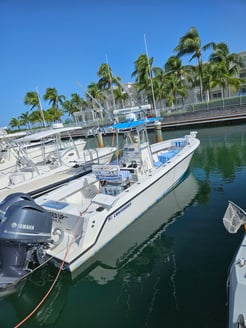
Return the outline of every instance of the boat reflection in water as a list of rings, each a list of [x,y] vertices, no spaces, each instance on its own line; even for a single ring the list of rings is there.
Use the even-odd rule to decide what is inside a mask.
[[[178,218],[182,216],[185,210],[194,202],[199,190],[199,186],[192,174],[188,172],[185,178],[178,186],[146,212],[136,221],[113,240],[101,251],[96,254],[91,261],[86,262],[86,266],[82,266],[80,272],[76,271],[76,276],[66,272],[62,273],[50,295],[39,309],[33,316],[31,320],[35,326],[56,324],[63,316],[63,322],[70,316],[71,304],[66,308],[66,302],[72,298],[72,302],[77,309],[72,311],[74,318],[83,312],[84,326],[89,326],[92,312],[98,312],[95,308],[113,304],[122,291],[123,286],[128,284],[131,279],[140,280],[151,276],[156,269],[157,263],[162,262],[169,263],[166,273],[160,273],[164,276],[169,275],[167,279],[173,283],[172,290],[173,301],[177,303],[175,293],[175,276],[176,266],[173,245],[174,241],[171,237],[165,236],[163,241],[164,230]],[[38,304],[52,284],[57,271],[54,267],[47,266],[41,271],[34,272],[23,284],[16,293],[11,295],[3,300],[16,309],[16,320],[22,320]],[[117,285],[113,293],[112,288],[96,291],[98,285],[105,285],[114,281]]]

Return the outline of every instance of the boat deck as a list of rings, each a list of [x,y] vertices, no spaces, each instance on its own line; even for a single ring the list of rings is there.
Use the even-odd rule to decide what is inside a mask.
[[[81,169],[80,173],[75,171],[71,167],[71,170],[65,170],[58,172],[53,172],[49,175],[40,176],[35,179],[26,181],[26,182],[11,186],[10,188],[5,188],[0,190],[0,202],[8,195],[13,193],[20,192],[28,193],[35,198],[43,192],[54,189],[57,185],[62,184],[71,180],[90,171],[89,165]],[[47,186],[45,188],[42,186]]]

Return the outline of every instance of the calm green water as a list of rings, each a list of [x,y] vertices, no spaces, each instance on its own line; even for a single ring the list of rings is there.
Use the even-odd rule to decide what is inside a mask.
[[[227,271],[235,251],[242,237],[242,232],[236,235],[229,235],[222,224],[222,218],[229,198],[245,209],[246,177],[246,125],[239,126],[198,129],[201,145],[193,157],[190,170],[184,180],[179,186],[142,216],[138,221],[120,235],[74,278],[63,272],[49,297],[34,315],[22,327],[74,327],[95,328],[99,327],[136,328],[157,328],[161,327],[184,328],[213,328],[226,327],[227,320],[226,293]],[[36,273],[14,294],[0,301],[0,327],[14,327],[38,304],[51,285],[57,271],[48,268]],[[187,133],[187,131],[163,132],[166,139]]]

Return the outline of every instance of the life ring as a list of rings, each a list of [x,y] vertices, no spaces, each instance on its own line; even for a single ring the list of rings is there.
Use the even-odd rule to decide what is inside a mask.
[[[56,240],[52,240],[52,244],[55,246],[59,245],[63,240],[64,238],[64,230],[61,228],[56,227],[53,231],[52,233],[54,236],[58,236],[58,239]]]

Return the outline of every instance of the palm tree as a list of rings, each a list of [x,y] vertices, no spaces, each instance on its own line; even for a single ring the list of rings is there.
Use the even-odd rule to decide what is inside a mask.
[[[216,86],[214,82],[215,82],[216,78],[216,70],[217,72],[215,65],[212,63],[206,63],[204,64],[203,65],[203,91],[206,92],[207,92],[207,100],[210,101],[211,99],[211,90]],[[194,74],[193,83],[195,86],[196,84],[196,74]]]
[[[203,74],[202,55],[202,51],[204,51],[208,49],[209,48],[214,47],[215,43],[211,42],[203,46],[201,46],[201,42],[199,34],[196,28],[195,27],[191,27],[189,31],[183,36],[180,39],[179,43],[174,50],[177,54],[178,57],[183,57],[181,56],[192,54],[192,56],[189,61],[191,61],[196,58],[198,62],[199,75],[200,81],[200,91],[201,101],[203,101]]]
[[[40,101],[38,93],[35,91],[29,91],[31,92],[27,92],[24,99],[24,104],[27,105],[31,106],[31,111],[36,108],[39,110],[42,119],[41,122],[44,127],[45,125],[45,123],[44,116]]]
[[[165,77],[165,90],[166,90],[168,106],[170,107],[174,104],[176,110],[177,102],[177,96],[180,95],[181,95],[182,99],[187,96],[187,91],[186,89],[177,75],[173,73],[169,74]]]
[[[120,80],[120,78],[118,77],[114,77],[112,73],[112,71],[109,65],[104,63],[105,64],[101,64],[97,73],[97,74],[100,78],[98,82],[98,85],[99,89],[103,90],[103,89],[107,90],[111,88],[112,88],[113,84],[118,85],[118,80]]]
[[[214,45],[214,52],[210,55],[209,60],[210,64],[214,65],[215,69],[217,69],[217,81],[223,80],[223,84],[219,83],[218,84],[222,85],[223,89],[227,88],[228,92],[229,97],[229,89],[230,85],[236,91],[240,88],[240,84],[244,82],[244,80],[236,77],[240,70],[240,69],[244,67],[242,57],[237,54],[229,52],[228,46],[224,43],[219,43]]]
[[[122,89],[119,85],[115,90],[114,88],[114,96],[116,103],[120,102],[121,103],[121,107],[124,108],[125,106],[125,102],[129,97],[129,95],[123,90]]]
[[[67,113],[73,117],[73,121],[75,119],[74,117],[74,113],[79,111],[88,106],[86,101],[80,97],[77,93],[73,93],[72,95],[71,93],[71,100],[66,100],[63,102],[62,107],[66,113]]]
[[[164,66],[165,71],[165,75],[171,74],[173,73],[179,77],[180,81],[186,81],[184,80],[191,81],[192,79],[192,66],[190,65],[183,65],[181,59],[177,56],[170,56]]]
[[[88,100],[87,102],[92,104],[92,107],[95,108],[95,112],[100,115],[101,119],[103,118],[103,108],[101,104],[105,98],[105,97],[102,91],[98,88],[98,84],[96,83],[92,83],[88,86],[87,90]]]
[[[45,110],[47,111],[44,111],[44,115],[46,122],[51,123],[55,121],[53,113],[49,110]]]
[[[28,112],[29,111],[22,113],[19,118],[22,124],[20,125],[28,125],[29,130],[30,128],[30,116]]]
[[[63,101],[67,98],[63,95],[58,95],[58,93],[56,89],[54,88],[47,88],[46,91],[45,95],[43,96],[44,100],[48,100],[51,107],[55,109],[59,113],[56,113],[60,115],[56,115],[58,121],[61,117],[63,112],[59,111],[59,105],[62,105]]]
[[[32,124],[39,123],[41,123],[42,125],[43,119],[39,110],[35,110],[37,111],[34,111],[30,114],[29,119]]]
[[[120,78],[121,77],[114,77],[112,73],[112,71],[109,65],[104,63],[100,66],[98,71],[97,74],[100,78],[97,84],[98,84],[98,88],[101,90],[110,90],[112,99],[113,106],[111,106],[115,109],[116,107],[114,93],[114,86],[120,87],[120,82],[119,84]]]
[[[67,100],[65,100],[62,105],[62,107],[65,113],[68,113],[68,115],[73,117],[74,119],[73,113],[74,115],[74,112],[78,111],[78,109],[74,107],[71,101]]]
[[[76,93],[72,93],[71,96],[71,101],[74,106],[78,108],[77,109],[81,110],[82,109],[86,109],[88,106],[88,104],[86,100],[79,96],[80,95]]]
[[[239,90],[241,85],[244,81],[245,80],[230,75],[224,63],[222,62],[215,65],[214,64],[213,79],[211,83],[211,88],[216,88],[214,87],[218,86],[222,88],[222,98],[226,97],[225,96],[225,91],[227,88],[228,92],[228,96],[229,94],[229,86],[236,92]]]
[[[136,89],[140,94],[143,90],[146,95],[149,103],[151,103],[156,113],[155,96],[155,91],[153,85],[153,71],[152,67],[154,59],[153,57],[147,58],[149,57],[145,54],[141,54],[134,63],[135,65],[135,69],[132,74],[131,76],[136,78],[135,83]]]
[[[132,77],[136,77],[135,81],[136,83],[136,90],[140,92],[144,90],[147,94],[151,91],[150,84],[150,77],[151,79],[149,65],[151,68],[154,60],[152,56],[148,61],[148,58],[146,54],[141,54],[134,63],[135,65],[135,69],[132,73],[131,75]]]
[[[178,92],[182,97],[182,101],[184,104],[184,96],[187,96],[187,90],[189,87],[188,83],[192,82],[192,72],[193,70],[191,65],[187,65],[183,66],[180,58],[176,56],[173,56],[169,57],[165,65],[164,66],[165,72],[165,76],[168,77],[175,75],[177,79],[173,78],[173,81],[177,80],[175,84],[174,84],[176,88],[177,83],[179,83],[179,87],[178,89],[182,92]]]
[[[12,128],[18,127],[18,129],[20,129],[21,123],[21,121],[20,120],[16,118],[12,118],[9,124]]]
[[[165,74],[164,70],[160,67],[153,67],[153,71],[154,75],[153,80],[153,85],[156,99],[161,105],[163,109],[165,104],[164,100],[167,99],[167,91],[165,87]]]
[[[63,115],[63,111],[59,109],[52,107],[51,108],[47,110],[47,114],[49,118],[50,123],[52,120],[53,122],[60,121],[61,116]]]

